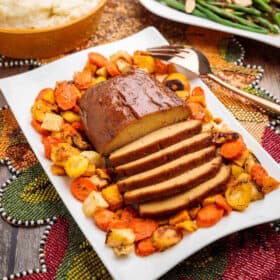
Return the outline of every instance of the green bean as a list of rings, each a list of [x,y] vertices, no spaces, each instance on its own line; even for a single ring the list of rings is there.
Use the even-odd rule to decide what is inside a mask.
[[[270,13],[272,11],[272,7],[263,0],[253,0],[253,3],[257,5],[262,11]]]
[[[203,6],[216,14],[217,14],[223,17],[230,19],[235,22],[243,25],[257,29],[262,29],[262,28],[254,23],[240,17],[232,14],[222,9],[211,5],[206,3],[205,1],[197,0],[197,3],[201,4]]]
[[[268,34],[268,30],[263,28],[261,29],[252,28],[252,27],[232,22],[228,20],[222,18],[211,11],[208,10],[199,3],[196,4],[197,9],[206,15],[208,19],[224,25],[241,29],[249,31],[254,32],[265,34]]]
[[[258,22],[258,23],[264,27],[265,27],[271,31],[273,33],[277,34],[278,32],[278,28],[271,23],[270,21],[264,18],[260,17],[253,17],[254,21]]]
[[[167,5],[180,11],[186,12],[185,11],[185,5],[182,3],[175,0],[164,0],[164,1],[166,4]]]
[[[223,3],[219,2],[211,3],[211,4],[217,6],[224,8],[230,8],[237,11],[241,11],[247,14],[256,15],[256,16],[261,15],[261,11],[258,10],[253,7],[245,7],[234,4]]]

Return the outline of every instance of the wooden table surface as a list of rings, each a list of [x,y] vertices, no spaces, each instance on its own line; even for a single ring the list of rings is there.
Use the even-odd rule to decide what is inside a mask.
[[[6,275],[28,269],[39,267],[39,241],[44,230],[44,226],[36,228],[26,229],[13,227],[6,223],[0,218],[0,278]],[[268,90],[280,99],[280,50],[251,40],[240,38],[246,50],[245,63],[261,65],[265,68],[265,74],[260,84],[260,85]],[[4,166],[0,166],[0,185],[8,178],[9,173]],[[0,78],[9,75],[19,72],[19,69],[0,69]],[[0,106],[3,105],[4,99],[0,95]]]

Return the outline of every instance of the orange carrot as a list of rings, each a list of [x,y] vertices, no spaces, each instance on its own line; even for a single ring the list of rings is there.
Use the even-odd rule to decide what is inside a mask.
[[[220,194],[219,194],[215,196],[215,203],[220,207],[224,209],[226,214],[227,215],[231,213],[232,209],[229,205],[224,197]]]
[[[39,121],[33,120],[32,119],[31,124],[36,131],[40,134],[46,136],[47,136],[51,133],[49,131],[44,129],[41,127],[41,123]]]
[[[192,118],[198,120],[203,120],[205,116],[205,111],[202,105],[198,103],[194,102],[188,102],[187,104],[190,109]]]
[[[114,77],[115,76],[119,75],[120,73],[120,72],[117,67],[115,63],[113,62],[109,62],[106,66],[107,71],[109,74],[110,75]]]
[[[101,54],[99,53],[94,52],[90,52],[88,55],[88,59],[90,63],[95,65],[99,67],[105,67],[108,62],[107,58]]]
[[[116,219],[112,221],[109,225],[108,229],[120,229],[129,228],[129,226],[128,222],[125,221],[120,219]]]
[[[47,92],[48,94],[48,91],[53,91],[53,89],[51,88],[45,88],[41,90],[38,94],[35,100],[35,101],[42,100],[44,97]]]
[[[92,77],[91,72],[87,70],[87,71],[80,72],[76,72],[73,79],[75,84],[78,89],[86,89],[92,85]]]
[[[137,211],[133,208],[129,206],[125,208],[121,213],[121,219],[129,223],[131,220],[137,217]]]
[[[42,138],[42,142],[44,146],[44,150],[45,156],[46,158],[50,159],[51,154],[51,150],[53,146],[63,142],[60,138],[55,137],[51,136],[43,136]]]
[[[252,167],[250,171],[250,174],[252,178],[259,186],[263,186],[263,181],[266,176],[268,176],[268,175],[267,171],[263,168],[261,164],[257,163],[255,163]]]
[[[154,246],[152,241],[151,238],[147,238],[140,241],[136,244],[135,252],[138,256],[142,256],[142,257],[150,255],[157,251],[156,247]]]
[[[155,72],[158,74],[168,74],[168,68],[167,64],[165,64],[162,60],[154,58],[156,59],[154,59],[155,65]]]
[[[137,241],[150,237],[156,229],[157,229],[158,225],[156,222],[156,221],[149,219],[135,218],[130,221],[129,226],[134,232],[135,234],[135,241]]]
[[[84,201],[87,197],[93,190],[97,191],[97,187],[90,179],[83,177],[79,177],[72,181],[70,188],[72,193],[74,197],[80,201]]]
[[[232,160],[237,158],[240,157],[246,148],[246,147],[241,137],[238,138],[238,139],[224,143],[221,147],[220,153],[224,158]]]
[[[224,210],[225,209],[221,208],[214,203],[210,204],[209,204],[200,209],[196,217],[197,225],[200,227],[209,227],[215,224],[222,218],[224,211]]]
[[[64,134],[70,135],[68,136],[73,136],[77,134],[77,132],[73,125],[72,125],[68,123],[64,123],[62,126],[62,131],[66,133]]]
[[[79,114],[80,112],[80,108],[76,103],[71,110],[75,113]]]
[[[58,83],[57,86],[54,93],[56,102],[61,109],[64,110],[69,110],[75,106],[77,99],[77,94],[71,83],[65,81],[65,82]]]
[[[83,125],[81,121],[74,121],[73,123],[72,121],[72,126],[75,130],[84,131],[84,129]]]
[[[205,96],[204,90],[199,86],[198,86],[194,88],[191,93],[192,96]]]
[[[94,212],[93,216],[95,223],[99,229],[100,228],[103,231],[108,231],[111,223],[118,218],[116,214],[113,212],[107,209],[100,209]]]

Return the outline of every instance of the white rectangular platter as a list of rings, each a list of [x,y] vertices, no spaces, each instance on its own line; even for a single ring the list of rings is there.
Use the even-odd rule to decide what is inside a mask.
[[[151,12],[161,17],[174,21],[187,24],[206,28],[225,32],[238,35],[244,37],[256,40],[266,44],[274,46],[280,48],[280,34],[276,34],[272,35],[268,34],[261,34],[227,26],[218,23],[202,18],[188,14],[182,12],[169,7],[158,2],[154,0],[140,0],[141,4],[147,9]]]
[[[0,87],[20,126],[42,166],[71,214],[84,234],[114,278],[120,280],[146,280],[158,278],[178,263],[207,245],[222,237],[239,230],[276,219],[280,217],[280,189],[269,194],[264,200],[252,203],[248,209],[242,213],[233,213],[214,226],[208,229],[201,229],[185,238],[177,245],[161,253],[157,253],[145,258],[138,257],[134,254],[124,258],[119,258],[114,255],[113,250],[104,244],[105,236],[94,224],[93,220],[85,217],[81,208],[81,203],[74,199],[69,190],[70,181],[64,177],[54,176],[50,170],[50,163],[45,157],[40,137],[30,125],[31,118],[30,109],[38,92],[44,87],[54,87],[57,80],[71,80],[74,72],[82,69],[87,59],[87,53],[94,50],[108,56],[118,50],[126,50],[131,53],[138,49],[144,50],[149,47],[166,44],[168,43],[155,28],[150,27],[140,32],[122,40],[76,53],[26,73],[0,80]],[[217,116],[222,117],[227,124],[233,129],[240,132],[244,137],[245,142],[254,152],[258,158],[271,175],[280,180],[280,169],[278,165],[262,148],[256,141],[234,118],[217,99],[215,96],[199,78],[191,79],[191,85],[198,85],[204,88],[210,110]]]

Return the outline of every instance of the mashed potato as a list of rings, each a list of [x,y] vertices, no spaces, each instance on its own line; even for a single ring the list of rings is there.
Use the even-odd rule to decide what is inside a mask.
[[[66,23],[88,13],[99,4],[100,0],[19,0],[0,0],[0,27],[5,28],[39,28],[55,26]]]

